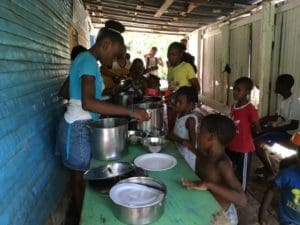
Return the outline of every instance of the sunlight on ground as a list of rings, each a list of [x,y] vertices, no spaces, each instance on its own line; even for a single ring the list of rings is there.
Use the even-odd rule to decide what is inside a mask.
[[[281,145],[277,143],[275,143],[270,149],[271,152],[275,153],[275,154],[280,156],[281,158],[285,158],[290,157],[294,155],[296,155],[296,150],[294,149],[290,149]]]

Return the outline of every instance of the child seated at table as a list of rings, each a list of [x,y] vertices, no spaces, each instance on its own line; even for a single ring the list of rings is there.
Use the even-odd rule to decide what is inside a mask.
[[[260,121],[261,126],[264,133],[255,139],[256,152],[262,162],[264,167],[259,168],[255,171],[257,175],[261,176],[266,177],[270,180],[275,177],[276,171],[270,160],[269,156],[267,153],[267,149],[273,146],[273,144],[278,143],[285,146],[289,148],[292,147],[289,143],[291,136],[294,132],[300,131],[300,102],[296,95],[293,95],[292,90],[291,90],[294,84],[294,79],[292,75],[288,74],[282,74],[277,77],[275,88],[275,94],[279,94],[282,98],[282,100],[277,110],[277,115],[263,117]]]
[[[236,133],[236,129],[232,120],[225,116],[218,114],[211,114],[203,118],[201,122],[200,132],[198,136],[198,143],[199,149],[197,149],[197,155],[201,168],[198,174],[201,180],[197,181],[190,181],[183,178],[181,183],[189,189],[193,189],[201,191],[209,190],[213,195],[221,206],[225,212],[232,225],[238,225],[238,220],[236,210],[234,205],[245,206],[248,201],[240,183],[236,177],[229,158],[228,157],[225,152],[225,146],[232,140]]]
[[[280,224],[285,225],[300,225],[300,160],[298,160],[297,164],[284,169],[280,171],[276,176],[274,182],[270,186],[266,192],[263,199],[259,212],[259,224],[264,225],[270,224],[268,222],[268,213],[267,211],[270,207],[271,202],[275,193],[279,191],[280,195],[278,211],[278,215]],[[300,159],[300,152],[298,147],[298,159]]]
[[[179,150],[182,155],[185,159],[191,168],[195,171],[196,157],[194,153],[196,146],[196,135],[199,122],[197,116],[193,112],[195,105],[198,101],[198,95],[196,90],[192,87],[182,86],[184,87],[179,88],[176,94],[175,101],[176,113],[178,114],[173,131],[169,133],[167,137],[171,140],[176,141],[179,145]]]

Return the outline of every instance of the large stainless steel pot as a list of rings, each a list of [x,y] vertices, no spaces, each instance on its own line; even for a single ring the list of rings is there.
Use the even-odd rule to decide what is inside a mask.
[[[162,103],[160,102],[146,102],[148,103],[135,104],[131,107],[136,108],[140,108],[145,109],[151,118],[150,119],[150,120],[142,122],[137,124],[137,128],[138,130],[142,130],[148,133],[152,131],[163,130],[164,128],[164,120],[163,122],[164,116],[164,108]]]
[[[164,211],[164,203],[167,192],[166,186],[161,182],[152,178],[146,177],[133,177],[119,181],[116,185],[123,183],[132,183],[141,184],[158,190],[163,192],[164,194],[162,201],[150,206],[134,208],[132,207],[127,207],[113,203],[114,207],[113,208],[113,212],[116,217],[121,221],[127,224],[142,225],[151,223],[160,218]]]
[[[91,132],[91,143],[92,157],[101,160],[114,160],[120,158],[122,154],[126,151],[126,146],[128,134],[128,120],[123,118],[105,118],[107,119],[102,119],[89,123],[89,127]]]

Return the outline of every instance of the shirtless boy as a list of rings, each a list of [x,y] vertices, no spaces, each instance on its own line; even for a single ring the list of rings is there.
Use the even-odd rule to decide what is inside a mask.
[[[212,114],[205,117],[202,121],[200,131],[198,138],[198,144],[199,148],[197,151],[197,155],[201,169],[198,172],[201,181],[189,181],[185,179],[182,179],[182,184],[188,188],[202,191],[209,190],[214,196],[225,212],[232,225],[238,225],[238,219],[234,205],[245,206],[248,201],[240,183],[234,173],[230,160],[224,151],[225,147],[232,139],[235,135],[236,129],[232,120],[225,116],[217,114]]]

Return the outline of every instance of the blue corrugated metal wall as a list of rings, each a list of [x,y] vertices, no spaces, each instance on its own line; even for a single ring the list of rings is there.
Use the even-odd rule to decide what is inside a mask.
[[[0,150],[0,225],[12,224],[21,225],[25,224],[36,225],[43,224],[45,219],[54,208],[64,191],[67,179],[67,173],[61,165],[59,159],[54,156],[55,134],[55,128],[58,116],[62,113],[62,106],[57,98],[57,92],[63,80],[68,73],[69,65],[68,27],[72,11],[72,1],[66,0],[0,0]]]

